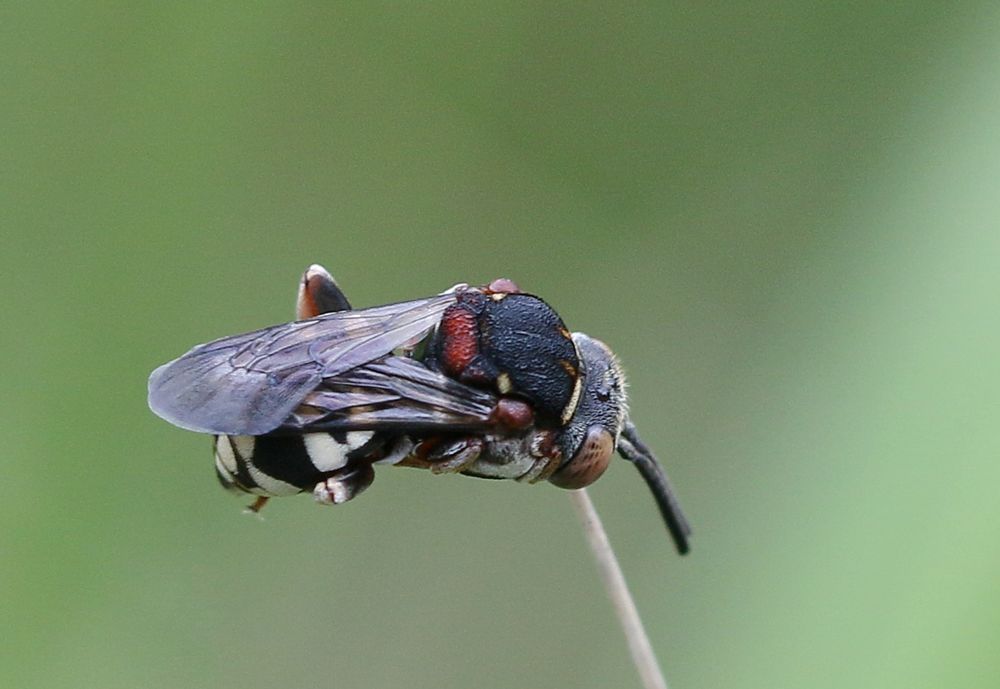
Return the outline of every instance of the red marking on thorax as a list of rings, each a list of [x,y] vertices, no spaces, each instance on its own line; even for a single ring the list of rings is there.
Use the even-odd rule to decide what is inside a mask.
[[[443,336],[442,361],[445,372],[452,377],[456,378],[461,375],[478,353],[479,349],[478,340],[479,333],[476,315],[460,305],[453,305],[448,308],[443,315],[439,326]]]

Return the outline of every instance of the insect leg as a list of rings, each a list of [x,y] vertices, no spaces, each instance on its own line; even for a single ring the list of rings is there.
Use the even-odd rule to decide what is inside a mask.
[[[431,462],[430,469],[434,474],[459,473],[466,469],[476,462],[481,454],[485,443],[482,438],[474,436],[467,436],[449,442],[436,445],[426,458]]]
[[[531,456],[536,458],[530,469],[515,480],[520,482],[532,484],[549,479],[554,472],[560,467],[563,458],[555,439],[554,434],[550,431],[540,431],[533,434],[530,438],[528,450]]]
[[[319,264],[313,264],[305,272],[300,283],[296,305],[296,315],[299,320],[314,318],[324,313],[351,310],[350,303],[330,273]],[[315,485],[313,492],[315,500],[322,504],[341,504],[354,498],[370,486],[374,479],[374,470],[369,462],[361,462],[349,464]]]
[[[398,466],[406,466],[430,469],[434,474],[455,473],[460,473],[473,465],[480,457],[485,445],[484,439],[476,436],[461,436],[463,437],[443,439],[439,437],[427,439],[419,443],[410,455],[398,463]]]
[[[319,264],[313,264],[305,272],[300,283],[296,306],[296,315],[298,320],[313,318],[321,314],[352,309],[350,303],[329,272]]]
[[[370,463],[362,463],[348,466],[316,484],[313,493],[315,500],[322,504],[334,505],[346,502],[354,498],[370,486],[374,479],[374,471]]]

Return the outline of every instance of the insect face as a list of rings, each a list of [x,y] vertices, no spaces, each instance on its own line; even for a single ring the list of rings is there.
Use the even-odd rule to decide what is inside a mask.
[[[560,434],[559,445],[565,462],[548,480],[554,484],[564,488],[580,488],[591,484],[604,473],[616,448],[627,412],[626,381],[621,367],[616,357],[605,344],[582,333],[573,333],[572,338],[580,353],[584,369],[580,396],[572,417]]]

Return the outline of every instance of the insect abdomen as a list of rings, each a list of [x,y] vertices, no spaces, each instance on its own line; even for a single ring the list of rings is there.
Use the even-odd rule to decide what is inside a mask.
[[[264,496],[284,496],[312,490],[318,482],[346,468],[349,463],[366,455],[365,447],[375,434],[371,431],[321,432],[298,435],[230,436],[222,435],[214,437],[215,464],[217,477],[224,487]]]

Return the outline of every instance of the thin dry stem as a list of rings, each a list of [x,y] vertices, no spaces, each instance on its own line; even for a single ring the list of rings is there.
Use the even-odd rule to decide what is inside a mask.
[[[570,490],[570,497],[577,512],[597,563],[600,574],[624,632],[632,658],[645,689],[667,689],[667,684],[642,623],[619,564],[600,519],[586,489]]]

